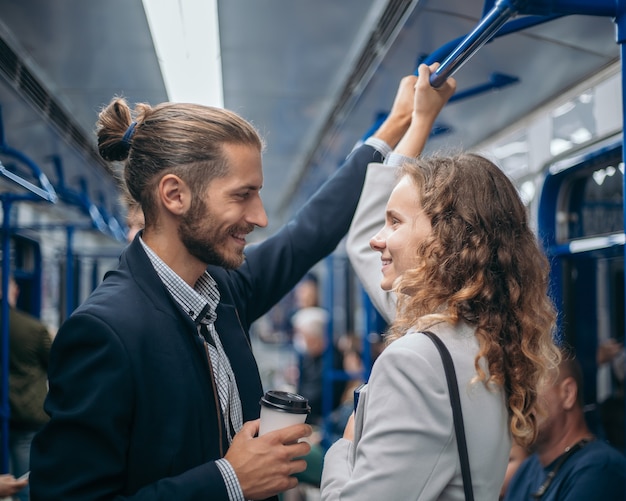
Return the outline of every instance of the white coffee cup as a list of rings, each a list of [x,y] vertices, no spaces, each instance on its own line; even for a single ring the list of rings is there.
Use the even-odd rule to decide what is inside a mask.
[[[295,424],[304,423],[311,409],[306,398],[300,395],[293,393],[275,390],[270,390],[265,393],[260,402],[261,408],[260,416],[261,420],[258,436],[279,429]]]

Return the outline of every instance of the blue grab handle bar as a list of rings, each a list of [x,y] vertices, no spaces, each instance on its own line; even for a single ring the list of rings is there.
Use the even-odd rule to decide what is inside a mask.
[[[512,4],[505,0],[499,0],[473,31],[469,33],[441,64],[439,68],[430,76],[430,84],[435,88],[439,87],[468,61],[470,57],[478,51],[506,22],[509,19],[516,14],[516,10]]]
[[[497,0],[494,5],[483,18],[475,29],[465,37],[459,44],[446,58],[441,65],[430,77],[430,82],[433,87],[439,87],[468,61],[483,45],[489,41],[508,20],[518,14],[545,16],[556,16],[576,14],[583,15],[621,17],[621,0]]]
[[[517,4],[517,13],[522,14],[545,15],[559,14],[566,15],[570,14],[614,17],[618,17],[618,4],[622,0],[526,0],[522,1],[518,0],[510,0]]]
[[[54,203],[56,200],[56,195],[53,190],[44,190],[15,174],[6,169],[0,161],[0,174],[33,193],[46,200]]]
[[[4,127],[0,105],[0,153],[15,158],[27,166],[38,180],[41,187],[36,186],[9,171],[0,164],[0,174],[15,182],[25,188],[52,203],[56,203],[58,197],[52,185],[47,177],[34,161],[23,153],[7,145],[5,140]]]

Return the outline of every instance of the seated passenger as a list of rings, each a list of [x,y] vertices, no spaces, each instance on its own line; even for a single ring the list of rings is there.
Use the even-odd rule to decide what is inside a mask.
[[[342,356],[336,345],[327,343],[327,331],[329,319],[329,314],[325,309],[313,306],[300,309],[293,315],[292,320],[294,331],[294,346],[300,357],[299,374],[297,385],[297,392],[308,399],[311,410],[307,422],[313,425],[321,426],[324,417],[323,406],[324,366],[326,349],[332,350],[332,370],[342,370]],[[336,380],[332,388],[333,393],[331,399],[333,410],[338,406],[345,386],[345,380]]]
[[[545,406],[545,416],[539,416],[539,431],[537,439],[531,447],[532,455],[524,461],[512,479],[504,499],[510,501],[536,499],[556,501],[623,500],[625,495],[626,463],[624,456],[604,441],[595,438],[587,427],[583,410],[583,399],[582,372],[579,364],[569,352],[565,352],[558,370],[552,371],[552,377],[540,389],[538,397]]]

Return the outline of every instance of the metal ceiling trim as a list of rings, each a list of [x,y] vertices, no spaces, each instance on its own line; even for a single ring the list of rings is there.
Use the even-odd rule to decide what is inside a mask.
[[[86,156],[90,161],[104,170],[108,176],[116,180],[116,173],[100,156],[96,150],[93,143],[86,135],[61,104],[45,86],[28,66],[25,58],[21,57],[18,50],[15,50],[0,31],[0,75],[14,90],[20,97],[30,104],[46,123],[50,124],[63,140],[80,154]]]
[[[295,179],[292,186],[284,191],[288,194],[279,204],[278,213],[283,213],[288,209],[296,195],[299,187],[311,167],[319,156],[323,157],[326,146],[340,127],[371,78],[407,20],[421,0],[389,0],[386,6],[382,11],[376,24],[371,31],[369,38],[363,47],[335,103],[312,142],[312,148],[305,156],[299,176]]]

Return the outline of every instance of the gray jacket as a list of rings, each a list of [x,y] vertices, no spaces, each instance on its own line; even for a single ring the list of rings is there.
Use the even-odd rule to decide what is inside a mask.
[[[462,479],[448,391],[441,358],[432,341],[422,334],[411,331],[385,349],[374,365],[367,390],[359,401],[355,425],[355,443],[341,438],[330,448],[325,458],[321,489],[323,500],[460,500],[464,499]],[[461,398],[475,499],[497,500],[507,464],[511,441],[508,425],[509,421],[502,388],[487,389],[482,383],[471,383],[476,374],[474,360],[479,348],[472,327],[463,324],[456,326],[438,324],[431,329],[444,341],[454,361]],[[380,289],[381,270],[380,255],[369,248],[369,240],[383,225],[384,207],[395,181],[395,168],[372,163],[368,169],[364,189],[348,236],[348,253],[356,272],[375,305],[388,321],[395,316],[395,296]]]

